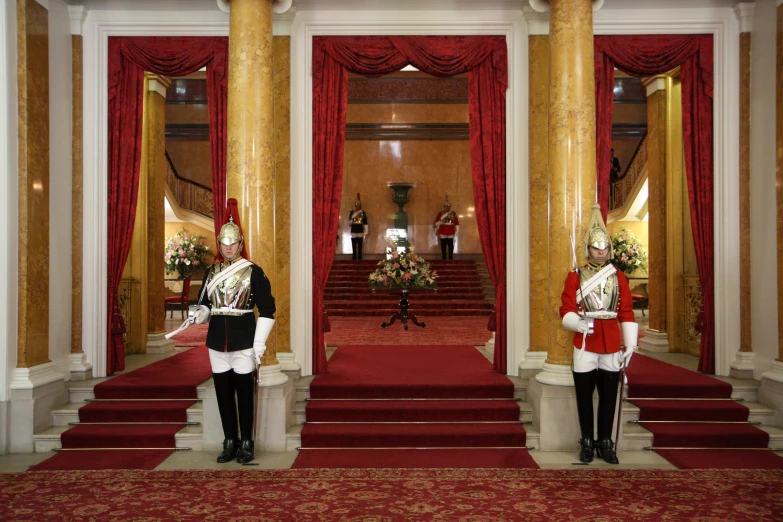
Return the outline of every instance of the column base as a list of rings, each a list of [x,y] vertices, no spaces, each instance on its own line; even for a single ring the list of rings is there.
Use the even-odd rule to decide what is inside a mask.
[[[491,354],[494,354],[495,344],[495,332],[492,332],[492,336],[491,337],[485,344],[485,350]]]
[[[574,384],[569,386],[559,384],[553,385],[540,382],[538,377],[545,373],[546,369],[532,380],[527,390],[527,396],[533,407],[533,423],[538,427],[540,435],[539,442],[539,449],[543,451],[574,451],[575,455],[578,450],[578,441],[581,437],[576,404]]]
[[[14,420],[10,423],[9,436],[9,453],[30,453],[34,451],[33,435],[52,426],[53,422],[52,413],[53,409],[68,403],[68,391],[65,387],[64,377],[56,371],[56,366],[52,361],[29,368],[16,368],[13,374],[10,389],[9,418]]]
[[[533,377],[542,371],[545,362],[548,354],[546,351],[532,351],[528,350],[524,355],[524,359],[520,362],[518,370],[518,376],[523,379]]]
[[[669,347],[668,336],[666,332],[661,332],[646,330],[643,338],[639,340],[639,348],[649,352],[662,353],[669,353]]]
[[[770,369],[762,374],[761,385],[759,389],[759,402],[767,406],[775,409],[774,423],[777,427],[783,424],[783,362],[779,361],[773,361]]]
[[[75,381],[80,381],[87,380],[92,378],[92,365],[86,361],[86,354],[82,352],[80,353],[70,353],[70,380]]]
[[[574,384],[571,366],[560,365],[552,364],[544,362],[542,365],[542,371],[535,375],[535,381],[541,384],[556,386],[571,387],[573,388]]]
[[[280,385],[290,381],[287,375],[281,372],[282,367],[280,363],[272,365],[266,365],[260,366],[258,370],[259,372],[260,388],[269,387]]]
[[[300,366],[296,361],[293,352],[277,352],[276,355],[277,359],[281,365],[282,371],[286,372],[293,371],[298,371],[302,368]]]
[[[286,445],[286,434],[291,423],[292,413],[291,413],[295,398],[293,382],[288,378],[284,383],[272,386],[258,387],[258,405],[256,414],[257,430],[259,438],[256,442],[256,451],[285,451]],[[224,438],[214,385],[210,385],[207,389],[203,401],[202,433],[203,451],[219,453],[221,451]]]
[[[175,351],[175,341],[165,338],[165,332],[161,332],[159,333],[151,333],[147,335],[146,354],[160,354]]]
[[[754,352],[741,352],[737,352],[736,359],[730,364],[730,376],[735,378],[746,379],[753,379],[754,373]]]

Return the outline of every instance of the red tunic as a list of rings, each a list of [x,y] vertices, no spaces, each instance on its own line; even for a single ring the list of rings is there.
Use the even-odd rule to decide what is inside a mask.
[[[460,224],[456,213],[453,213],[453,220],[451,224],[441,224],[438,226],[437,233],[440,236],[454,236],[456,233],[456,226]],[[435,223],[438,223],[444,215],[451,211],[440,211],[436,218]]]
[[[620,350],[622,339],[619,322],[635,322],[633,310],[633,303],[627,278],[619,269],[617,273],[619,292],[619,305],[617,319],[610,319],[606,320],[594,319],[594,333],[588,335],[585,344],[586,351],[602,354],[607,353],[614,353]],[[561,306],[559,310],[561,318],[569,312],[579,313],[576,301],[577,292],[580,286],[579,275],[572,270],[567,276],[561,298]],[[582,345],[582,334],[576,332],[573,339],[573,345],[579,349]]]

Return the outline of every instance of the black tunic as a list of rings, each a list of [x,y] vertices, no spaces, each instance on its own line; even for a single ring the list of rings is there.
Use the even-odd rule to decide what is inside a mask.
[[[247,313],[239,316],[218,315],[210,318],[206,344],[208,348],[219,351],[232,352],[252,348],[255,334],[256,320],[253,313]],[[276,310],[274,298],[271,293],[271,285],[260,266],[251,264],[251,285],[252,291],[248,305],[248,309],[257,308],[260,317],[274,319],[274,314]],[[212,309],[212,304],[205,290],[201,295],[199,303]],[[212,265],[206,272],[201,288],[206,289],[207,281],[215,265]]]

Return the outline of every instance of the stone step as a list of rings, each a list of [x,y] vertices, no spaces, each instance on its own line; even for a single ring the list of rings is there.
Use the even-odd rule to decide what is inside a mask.
[[[35,453],[48,452],[62,447],[61,438],[61,434],[70,428],[70,426],[53,426],[33,436],[34,450]],[[194,451],[203,451],[202,432],[202,426],[186,426],[175,434],[175,446],[178,448],[189,448]]]
[[[298,450],[301,445],[301,432],[304,427],[300,424],[295,424],[288,429],[286,435],[286,451],[294,451]]]
[[[54,426],[67,426],[71,423],[79,421],[78,409],[88,404],[84,402],[82,403],[70,403],[52,411]],[[203,407],[201,402],[197,402],[187,409],[187,422],[196,422],[201,423],[203,418]]]

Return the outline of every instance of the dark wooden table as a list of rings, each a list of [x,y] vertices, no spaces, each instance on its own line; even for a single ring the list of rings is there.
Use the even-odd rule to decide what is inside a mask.
[[[388,322],[381,323],[381,327],[385,328],[392,325],[398,318],[403,325],[404,330],[408,331],[408,319],[415,325],[423,328],[427,327],[425,322],[419,322],[415,314],[414,314],[408,310],[409,305],[408,296],[412,291],[409,289],[399,289],[390,291],[391,294],[400,294],[399,311],[394,313]]]

